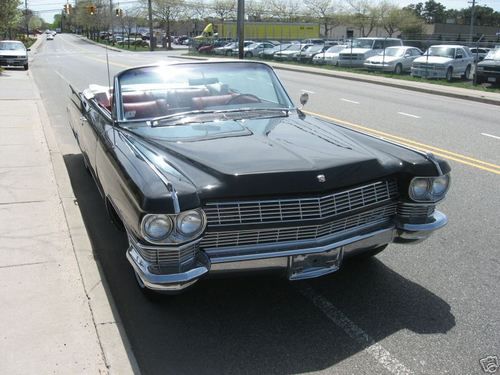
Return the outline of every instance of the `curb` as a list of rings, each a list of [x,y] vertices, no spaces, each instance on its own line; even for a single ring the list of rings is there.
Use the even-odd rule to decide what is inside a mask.
[[[445,89],[431,83],[403,81],[399,82],[393,79],[382,77],[370,77],[355,73],[327,71],[320,68],[308,67],[297,67],[284,64],[269,62],[264,62],[276,69],[288,71],[304,73],[355,81],[374,84],[412,91],[472,101],[500,106],[500,93],[485,93],[477,90],[449,87]],[[178,58],[192,60],[209,60],[214,58],[181,55],[183,56],[172,56],[172,58]],[[461,92],[461,90],[466,90],[472,92]]]
[[[80,35],[75,34],[71,34],[79,38],[85,42],[99,46],[105,49],[111,50],[117,52],[129,52],[131,51],[127,51],[113,47],[102,44],[89,39]]]
[[[140,374],[140,370],[127,337],[106,280],[102,277],[103,273],[101,266],[94,256],[92,248],[78,204],[73,191],[68,173],[47,113],[41,99],[40,93],[31,72],[29,72],[36,97],[35,99],[52,164],[52,170],[54,174],[58,193],[62,206],[69,234],[80,275],[83,288],[87,298],[89,307],[96,333],[102,352],[103,359],[109,374]]]

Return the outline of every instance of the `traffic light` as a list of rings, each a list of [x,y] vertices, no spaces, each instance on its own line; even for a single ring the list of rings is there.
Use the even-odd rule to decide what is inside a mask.
[[[123,10],[119,8],[117,8],[116,10],[115,8],[115,13],[116,17],[122,17],[123,15]]]
[[[73,13],[72,5],[71,4],[67,4],[67,14],[69,14],[69,15]]]
[[[96,13],[96,9],[97,10],[95,5],[92,4],[88,6],[88,12],[90,15],[94,15]]]
[[[69,8],[68,5],[70,4],[64,4],[63,9],[64,9],[64,13],[67,14],[71,13],[69,12]]]

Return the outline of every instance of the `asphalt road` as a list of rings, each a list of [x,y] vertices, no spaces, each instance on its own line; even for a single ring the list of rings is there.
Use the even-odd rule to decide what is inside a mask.
[[[450,217],[448,226],[423,243],[415,246],[393,245],[369,262],[347,264],[338,274],[306,282],[290,283],[274,276],[204,280],[182,295],[153,302],[146,299],[136,287],[133,275],[124,255],[127,244],[125,236],[111,225],[96,187],[84,168],[83,161],[68,125],[65,108],[68,98],[68,82],[80,90],[93,83],[106,85],[108,81],[105,50],[68,35],[58,35],[54,41],[43,41],[31,65],[67,166],[95,253],[102,265],[137,360],[143,374],[232,374],[236,373],[269,374],[299,373],[366,374],[382,373],[407,374],[482,374],[480,359],[489,355],[500,355],[500,214],[500,139],[491,136],[500,137],[500,107],[350,81],[282,71],[277,71],[293,98],[297,99],[302,89],[314,92],[306,110],[359,127],[381,133],[409,144],[423,144],[448,157],[453,169],[452,189],[440,209]],[[109,52],[111,75],[129,66],[151,63],[168,57],[168,53],[127,53]]]

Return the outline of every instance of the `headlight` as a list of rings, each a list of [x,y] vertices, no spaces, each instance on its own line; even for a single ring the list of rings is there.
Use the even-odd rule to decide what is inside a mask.
[[[188,211],[182,213],[177,216],[176,223],[177,229],[183,236],[191,237],[198,233],[203,229],[204,225],[204,219],[202,215],[199,211],[194,210]]]
[[[144,237],[151,242],[160,242],[164,240],[169,236],[171,232],[173,227],[171,219],[166,215],[159,215],[149,214],[144,217],[141,225]]]
[[[485,68],[481,66],[477,66],[477,71],[483,71],[484,69]]]
[[[449,187],[450,179],[449,174],[441,176],[435,177],[415,177],[411,182],[409,188],[409,195],[411,199],[417,202],[435,202],[441,200],[445,195]]]

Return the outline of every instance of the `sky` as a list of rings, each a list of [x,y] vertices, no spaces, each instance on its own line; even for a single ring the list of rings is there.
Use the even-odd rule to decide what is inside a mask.
[[[27,0],[28,8],[39,12],[39,16],[48,22],[52,22],[55,14],[60,13],[66,1],[62,0]],[[436,0],[444,5],[448,9],[461,9],[470,6],[469,2],[466,0],[441,0],[443,1]],[[490,7],[497,11],[500,11],[500,0],[477,0],[475,4]],[[421,2],[425,3],[426,0],[416,0],[414,1],[404,0],[402,1],[391,1],[395,4],[401,6],[405,6],[409,4]],[[74,0],[71,0],[70,3],[74,4]],[[112,1],[118,3],[117,0]],[[24,0],[23,0],[23,7],[24,5]]]

